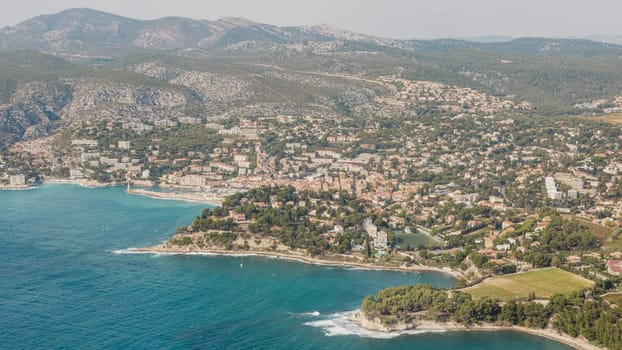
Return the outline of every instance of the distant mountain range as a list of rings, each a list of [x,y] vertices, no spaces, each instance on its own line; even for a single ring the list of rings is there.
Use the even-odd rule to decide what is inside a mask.
[[[229,17],[219,19],[215,21],[199,20],[177,17],[172,17],[143,21],[124,17],[89,9],[71,9],[52,15],[43,15],[25,21],[13,27],[4,28],[0,33],[0,49],[34,49],[55,52],[81,52],[109,47],[114,48],[141,48],[165,50],[188,48],[217,48],[244,41],[266,41],[278,43],[294,42],[306,40],[330,40],[336,37],[354,36],[358,39],[365,38],[360,35],[321,26],[315,27],[281,27],[253,22],[246,19]]]
[[[105,53],[112,49],[146,49],[165,50],[188,49],[220,49],[244,42],[266,42],[280,44],[310,41],[323,42],[338,40],[371,43],[387,47],[409,50],[432,51],[446,49],[487,49],[495,51],[520,52],[527,49],[530,53],[563,53],[568,51],[604,49],[613,48],[610,43],[621,43],[620,37],[593,37],[604,42],[589,42],[585,40],[545,39],[513,39],[508,37],[494,36],[467,38],[460,40],[449,39],[429,40],[400,40],[376,37],[353,32],[326,25],[299,27],[282,27],[254,22],[243,18],[226,17],[214,21],[189,19],[180,17],[169,17],[153,20],[138,20],[89,9],[68,9],[56,14],[39,16],[25,21],[13,27],[6,27],[0,30],[0,50],[33,49],[51,53],[78,54],[88,54]]]
[[[412,104],[383,104],[387,97],[393,98],[401,85],[398,80],[423,80],[472,89],[518,102],[527,101],[533,105],[532,113],[557,115],[577,112],[575,104],[622,95],[622,46],[583,39],[512,38],[494,37],[428,40],[399,40],[370,36],[326,25],[291,27],[280,27],[239,18],[223,18],[213,21],[173,17],[144,21],[88,9],[70,9],[59,13],[35,17],[14,26],[0,29],[0,146],[22,140],[45,136],[76,122],[104,119],[136,123],[147,123],[185,116],[208,118],[231,115],[309,115],[333,118],[385,118],[431,112]],[[616,37],[598,37],[603,41],[617,42]]]
[[[622,35],[594,35],[586,38],[586,39],[605,43],[609,43],[618,45],[622,45]]]

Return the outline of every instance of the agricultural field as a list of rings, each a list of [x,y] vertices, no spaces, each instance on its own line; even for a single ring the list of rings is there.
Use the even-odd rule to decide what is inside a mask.
[[[405,233],[396,233],[395,236],[397,245],[404,249],[408,247],[415,248],[422,246],[429,248],[439,247],[439,243],[432,237],[426,234],[422,233],[409,234]]]
[[[593,287],[594,283],[575,274],[556,268],[548,268],[510,275],[493,277],[485,280],[479,284],[471,287],[465,288],[464,291],[470,293],[475,298],[481,298],[486,296],[499,299],[507,299],[515,297],[522,297],[527,298],[531,292],[535,293],[536,298],[548,298],[556,293],[569,294],[575,291],[579,291]]]
[[[586,119],[593,120],[617,125],[622,124],[622,113],[612,113],[614,114],[609,114],[601,116],[593,117],[586,117]]]
[[[603,296],[603,300],[604,299],[610,302],[615,304],[619,304],[622,303],[622,294],[610,293],[607,294]]]

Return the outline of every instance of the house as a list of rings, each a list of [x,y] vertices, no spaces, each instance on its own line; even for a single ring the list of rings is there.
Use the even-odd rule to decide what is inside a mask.
[[[565,259],[567,264],[577,264],[581,262],[581,257],[580,257],[576,255],[573,255],[566,257],[566,259]]]
[[[496,250],[499,251],[507,251],[511,249],[511,245],[507,243],[505,244],[500,244],[496,245]]]
[[[602,258],[602,254],[594,252],[590,253],[583,254],[584,257],[592,258],[600,261]]]
[[[509,227],[513,226],[513,223],[511,221],[505,220],[507,221],[503,221],[502,226],[502,230],[504,230]]]
[[[131,142],[129,141],[118,141],[118,149],[123,150],[129,150],[131,146]]]
[[[229,212],[229,216],[234,222],[239,223],[244,222],[246,221],[246,217],[244,213],[238,213],[232,210],[230,211]]]
[[[248,156],[243,154],[235,154],[234,157],[234,161],[237,162],[244,162],[249,160]]]
[[[489,248],[485,248],[487,249],[482,249],[478,250],[478,254],[484,255],[485,256],[492,257],[496,256],[496,252],[493,250]]]
[[[99,152],[84,152],[81,154],[81,158],[82,162],[86,162],[93,159],[99,158],[100,156]]]
[[[609,254],[609,256],[610,258],[619,260],[622,259],[622,252],[616,251],[617,252],[613,252]]]
[[[620,260],[609,260],[607,263],[607,270],[609,274],[616,276],[621,276],[622,274],[622,261]]]

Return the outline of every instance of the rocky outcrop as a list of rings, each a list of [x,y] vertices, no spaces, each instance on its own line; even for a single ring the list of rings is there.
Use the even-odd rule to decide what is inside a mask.
[[[115,120],[125,122],[140,122],[158,120],[167,117],[184,116],[194,107],[200,109],[203,103],[202,97],[191,89],[169,85],[160,86],[155,84],[124,83],[104,80],[97,78],[83,78],[79,79],[60,79],[52,81],[38,81],[21,84],[0,108],[0,146],[18,141],[46,136],[60,127],[87,120]]]
[[[0,106],[0,146],[27,138],[34,138],[43,136],[63,125],[62,118],[62,110],[72,99],[73,90],[71,86],[57,81],[51,82],[33,82],[18,86],[13,95],[9,97],[7,103]]]

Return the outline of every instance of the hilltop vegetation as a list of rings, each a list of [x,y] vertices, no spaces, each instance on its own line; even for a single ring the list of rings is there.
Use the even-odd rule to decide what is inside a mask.
[[[386,327],[400,323],[411,324],[416,327],[417,322],[428,320],[442,323],[451,321],[467,326],[481,323],[502,326],[513,325],[539,329],[551,326],[558,331],[573,337],[582,336],[592,343],[613,350],[622,349],[622,329],[618,321],[622,316],[622,310],[619,306],[613,307],[607,302],[599,298],[586,298],[583,293],[573,293],[568,296],[558,294],[552,295],[547,305],[533,301],[511,300],[500,305],[496,300],[486,297],[473,300],[469,293],[454,291],[449,292],[427,285],[413,286],[408,285],[400,287],[393,287],[380,291],[375,296],[368,296],[362,301],[361,311],[368,320],[376,319]]]

